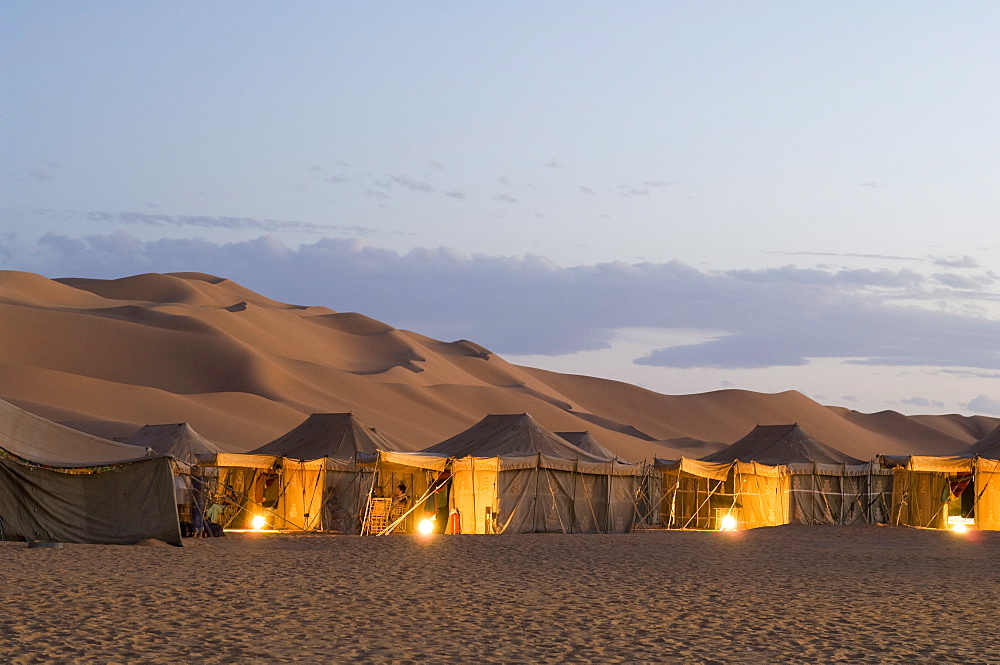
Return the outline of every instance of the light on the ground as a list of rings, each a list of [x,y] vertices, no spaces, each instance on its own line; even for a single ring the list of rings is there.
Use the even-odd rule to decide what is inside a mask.
[[[418,524],[418,530],[420,534],[427,535],[431,534],[434,530],[434,517],[422,520]]]
[[[952,525],[951,529],[956,533],[965,533],[969,530],[967,525],[961,522],[957,522]]]
[[[254,530],[259,530],[263,529],[266,525],[266,517],[258,515],[253,517],[251,521],[251,525]]]
[[[737,520],[732,514],[725,514],[721,519],[719,529],[723,531],[735,531],[738,525]]]

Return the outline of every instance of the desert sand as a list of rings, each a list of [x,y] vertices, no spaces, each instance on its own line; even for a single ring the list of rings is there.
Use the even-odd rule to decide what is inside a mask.
[[[883,526],[821,527],[786,526],[742,532],[640,532],[628,535],[392,536],[377,538],[313,535],[231,534],[222,539],[188,540],[184,549],[153,542],[135,546],[66,545],[59,550],[29,549],[24,543],[0,542],[0,564],[3,568],[0,657],[6,662],[194,662],[217,663],[332,662],[631,662],[754,663],[797,662],[1000,663],[1000,570],[1000,532],[980,532],[963,537],[947,532]]]
[[[808,433],[852,456],[867,460],[878,454],[948,454],[961,450],[1000,424],[1000,419],[961,415],[909,417],[893,411],[868,414],[820,404],[793,390],[771,395],[733,389],[695,395],[664,395],[630,385],[591,377],[562,374],[513,365],[471,340],[445,342],[390,326],[361,314],[278,302],[218,276],[193,273],[149,274],[117,279],[50,279],[30,273],[0,270],[0,397],[39,415],[100,436],[125,438],[146,424],[189,422],[200,434],[234,453],[253,449],[291,430],[313,413],[350,411],[407,449],[418,450],[447,439],[490,414],[528,412],[551,431],[588,432],[604,446],[629,461],[703,456],[739,439],[758,425],[799,423]]]

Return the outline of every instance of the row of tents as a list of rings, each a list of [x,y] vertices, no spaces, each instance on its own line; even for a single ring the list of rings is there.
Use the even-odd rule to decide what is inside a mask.
[[[527,414],[491,415],[461,433],[420,452],[409,452],[351,414],[314,414],[290,432],[249,453],[227,453],[185,424],[147,425],[123,442],[107,441],[66,428],[0,401],[0,539],[122,543],[152,538],[180,544],[180,522],[213,507],[221,525],[231,529],[250,528],[376,535],[417,530],[421,522],[440,532],[485,533],[622,533],[645,527],[704,529],[751,528],[792,523],[819,524],[885,523],[940,528],[959,523],[982,529],[1000,529],[1000,427],[958,455],[943,457],[882,457],[867,461],[855,459],[814,438],[797,425],[759,426],[728,448],[700,459],[659,460],[636,464],[622,461],[586,432],[551,432]],[[405,502],[390,496],[402,485]]]

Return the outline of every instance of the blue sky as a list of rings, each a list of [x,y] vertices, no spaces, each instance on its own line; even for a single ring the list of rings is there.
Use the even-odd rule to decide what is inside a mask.
[[[470,338],[517,362],[625,380],[673,394],[736,387],[768,391],[797,389],[826,403],[859,409],[1000,414],[999,276],[1000,144],[1000,5],[990,2],[623,2],[394,2],[213,3],[11,2],[0,5],[0,267],[64,276],[116,277],[137,272],[197,270],[221,274],[280,299],[367,313],[399,327],[446,339]]]

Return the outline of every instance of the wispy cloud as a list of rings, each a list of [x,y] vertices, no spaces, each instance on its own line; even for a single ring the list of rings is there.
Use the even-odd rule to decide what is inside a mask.
[[[386,176],[389,183],[400,186],[411,191],[426,193],[430,193],[435,191],[435,187],[429,183],[417,180],[404,175],[396,175],[390,174]]]
[[[27,174],[36,180],[44,182],[54,180],[55,178],[54,171],[57,167],[57,165],[52,163],[48,163],[43,167],[38,167],[30,169]]]
[[[309,222],[231,217],[193,216],[140,213],[141,212],[118,212],[92,211],[85,214],[87,220],[100,222],[165,227],[188,227],[211,228],[234,230],[252,230],[272,233],[286,231],[315,234],[323,234],[332,232],[365,235],[376,233],[375,229],[363,226],[318,224]]]
[[[790,251],[768,250],[761,250],[761,253],[794,256],[813,256],[839,258],[858,258],[905,261],[922,262],[927,259],[921,257],[875,254],[855,253],[820,252],[816,251]]]
[[[498,193],[494,195],[493,200],[508,203],[516,203],[517,199],[513,195],[509,193]]]

